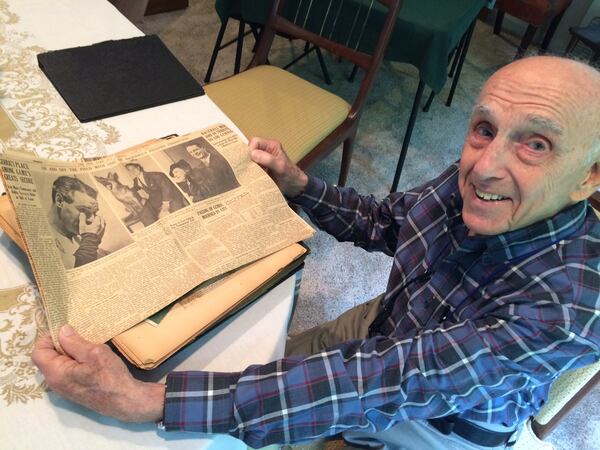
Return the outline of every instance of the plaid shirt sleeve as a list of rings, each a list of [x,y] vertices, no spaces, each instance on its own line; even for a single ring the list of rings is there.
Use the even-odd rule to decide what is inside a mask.
[[[426,195],[433,193],[437,189],[444,189],[457,170],[457,164],[453,164],[436,178],[408,191],[390,194],[382,200],[378,200],[372,195],[367,196],[359,195],[353,188],[341,188],[329,185],[321,180],[309,176],[309,182],[303,194],[288,200],[302,207],[317,226],[335,237],[340,241],[349,241],[369,251],[381,251],[388,255],[393,255],[398,245],[398,231],[405,223],[408,213],[415,204]]]
[[[316,178],[309,177],[309,182],[303,194],[289,200],[302,207],[317,226],[335,237],[340,241],[350,241],[369,251],[381,251],[388,255],[393,255],[397,245],[397,238],[398,230],[402,225],[407,212],[427,187],[421,187],[409,192],[391,194],[382,200],[378,200],[373,196],[361,196],[354,189],[331,186]]]

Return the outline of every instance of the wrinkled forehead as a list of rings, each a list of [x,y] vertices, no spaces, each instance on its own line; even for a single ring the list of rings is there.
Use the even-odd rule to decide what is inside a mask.
[[[485,84],[479,97],[479,103],[486,105],[491,108],[499,108],[522,114],[534,114],[547,117],[563,126],[567,126],[578,120],[583,107],[579,92],[575,87],[568,84],[557,83],[555,79],[544,81],[541,77],[530,74],[520,74],[509,71],[503,71],[495,75]]]
[[[533,57],[510,64],[497,71],[483,87],[480,98],[491,98],[515,108],[538,110],[540,112],[545,111],[556,119],[565,123],[585,121],[591,117],[598,118],[600,111],[600,75],[596,70],[581,63],[554,57]]]
[[[589,110],[598,108],[591,104],[591,98],[582,98],[580,89],[576,82],[559,77],[536,73],[506,69],[498,72],[488,80],[481,92],[475,107],[474,112],[486,111],[512,118],[516,120],[532,120],[532,125],[541,125],[565,136],[575,133],[589,133],[591,130],[580,127],[584,123],[589,122]]]

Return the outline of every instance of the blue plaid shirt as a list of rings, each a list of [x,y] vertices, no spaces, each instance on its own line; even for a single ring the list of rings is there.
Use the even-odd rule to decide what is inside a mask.
[[[458,167],[454,164],[436,179],[410,192],[391,194],[382,201],[357,194],[353,189],[332,187],[312,178],[304,194],[296,199],[317,225],[342,241],[351,241],[369,251],[381,251],[395,258],[382,306],[392,311],[372,338],[343,343],[314,355],[293,357],[250,367],[240,373],[181,372],[168,375],[164,422],[167,429],[232,434],[255,448],[272,443],[290,443],[353,429],[380,431],[400,421],[457,414],[466,419],[511,426],[528,418],[542,407],[551,384],[562,372],[596,362],[600,354],[600,223],[586,201],[571,206],[550,219],[497,236],[469,237],[461,216],[462,201],[458,189]]]

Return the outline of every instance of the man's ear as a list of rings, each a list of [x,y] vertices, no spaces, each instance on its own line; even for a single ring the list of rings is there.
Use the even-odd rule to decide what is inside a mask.
[[[571,199],[576,202],[583,200],[587,198],[600,188],[600,161],[596,161],[590,168],[585,178],[581,182],[578,189],[571,194]]]
[[[55,199],[55,203],[58,208],[60,208],[62,207],[64,203],[64,199],[61,193],[56,193]]]

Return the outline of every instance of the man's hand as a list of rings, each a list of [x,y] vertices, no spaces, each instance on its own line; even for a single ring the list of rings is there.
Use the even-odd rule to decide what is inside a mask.
[[[288,197],[295,197],[303,192],[308,182],[308,178],[306,174],[291,161],[285,153],[279,141],[255,137],[250,140],[249,147],[251,154],[251,159],[265,169],[278,186],[282,193]]]
[[[59,341],[66,354],[62,355],[56,351],[51,339],[48,335],[42,336],[36,343],[32,356],[33,361],[39,368],[44,376],[49,387],[58,394],[73,401],[105,415],[129,422],[138,422],[157,421],[163,418],[163,410],[165,385],[155,383],[144,383],[133,378],[122,361],[106,345],[94,344],[81,338],[70,326],[66,325],[60,330]]]
[[[149,194],[143,189],[139,189],[138,191],[137,189],[137,194],[144,200],[150,199],[149,198]]]
[[[85,233],[89,233],[94,234],[101,238],[102,238],[105,230],[106,224],[105,220],[99,215],[95,215],[93,219],[89,221],[84,213],[79,213],[79,234],[82,235]]]
[[[169,215],[170,213],[170,202],[163,202],[158,213],[158,219],[161,219]]]

